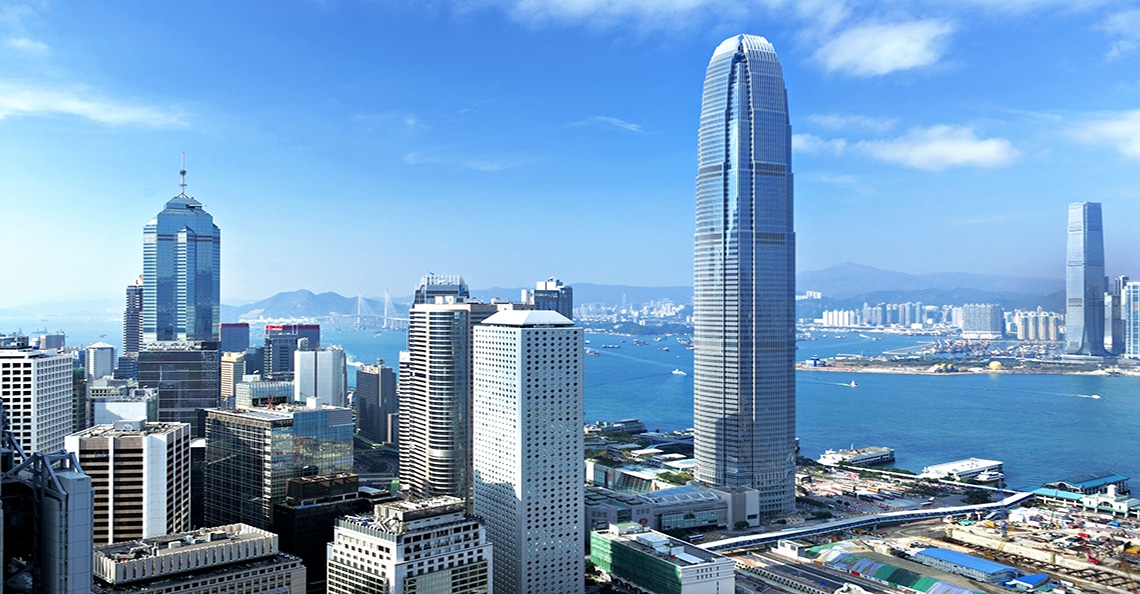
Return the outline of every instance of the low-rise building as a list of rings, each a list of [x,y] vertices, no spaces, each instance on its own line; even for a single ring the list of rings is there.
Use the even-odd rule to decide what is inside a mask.
[[[591,533],[591,559],[595,565],[610,575],[612,579],[650,594],[681,594],[730,593],[735,590],[735,565],[732,559],[697,547],[634,523],[624,523]]]
[[[928,548],[914,555],[912,559],[917,562],[932,567],[967,577],[982,582],[994,584],[1020,576],[1023,573],[1016,568],[956,551],[938,548]]]
[[[100,546],[94,549],[94,574],[97,579],[92,589],[95,594],[129,593],[164,594],[247,594],[270,592],[285,594],[305,594],[305,567],[298,558],[279,552],[277,535],[242,523],[224,526]]]
[[[1112,471],[1100,471],[1102,472],[1089,473],[1043,484],[1045,488],[1056,489],[1084,495],[1096,493],[1107,493],[1110,488],[1114,488],[1116,494],[1129,495],[1128,477]]]
[[[977,477],[984,473],[1002,473],[1004,464],[1000,461],[972,458],[957,461],[925,467],[919,477],[924,478],[931,478],[940,479],[947,478],[957,480]]]

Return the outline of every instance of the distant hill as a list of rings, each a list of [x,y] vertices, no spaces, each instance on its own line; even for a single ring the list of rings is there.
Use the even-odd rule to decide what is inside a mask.
[[[328,292],[317,294],[307,290],[283,292],[257,302],[240,306],[222,305],[222,319],[226,322],[233,322],[264,317],[277,319],[286,318],[322,317],[333,314],[346,315],[353,315],[357,313],[358,301],[356,297],[346,297],[333,292]],[[383,300],[365,298],[360,306],[363,313],[383,313]]]
[[[1004,294],[1042,295],[1064,290],[1064,280],[1060,278],[1023,277],[1008,275],[988,275],[960,272],[923,274],[919,275],[881,269],[855,263],[847,262],[821,270],[801,272],[797,278],[797,291],[802,294],[806,291],[819,291],[826,297],[845,299],[878,292],[970,289],[985,292]],[[923,299],[912,298],[903,300],[916,301]],[[940,301],[948,304],[955,301]]]

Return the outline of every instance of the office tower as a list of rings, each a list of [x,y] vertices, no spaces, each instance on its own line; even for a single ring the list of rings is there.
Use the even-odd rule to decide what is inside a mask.
[[[242,350],[238,352],[231,352],[221,351],[220,364],[220,396],[223,406],[229,407],[234,405],[235,389],[237,384],[242,381],[246,373],[246,352]]]
[[[551,276],[547,281],[537,281],[535,290],[523,289],[521,303],[535,306],[536,310],[556,311],[569,319],[573,320],[573,292],[572,287],[563,285],[561,281]]]
[[[143,276],[139,275],[134,282],[126,287],[126,300],[123,318],[123,355],[138,353],[143,343],[143,321],[142,323],[144,294],[143,281]]]
[[[421,278],[414,292],[412,305],[436,303],[436,297],[455,297],[455,301],[461,302],[470,296],[468,286],[460,275],[437,275],[430,273]]]
[[[100,545],[95,548],[93,561],[96,592],[103,594],[133,593],[162,594],[249,594],[262,593],[285,594],[305,594],[306,569],[297,557],[279,552],[276,534],[243,524],[233,524],[118,543]],[[88,558],[92,557],[90,547],[87,552]]]
[[[46,334],[39,336],[37,343],[39,350],[57,349],[57,350],[65,348],[66,337],[63,332],[53,334]]]
[[[157,536],[190,529],[190,425],[185,423],[150,423],[143,418],[131,420],[121,420],[109,425],[97,425],[65,437],[66,450],[75,455],[86,474],[90,477],[94,491],[94,542],[102,544]]]
[[[250,328],[248,323],[222,323],[220,326],[220,343],[219,350],[222,352],[244,352],[250,345]]]
[[[88,383],[86,371],[82,368],[72,368],[72,394],[71,401],[72,405],[71,432],[79,431],[86,428],[91,425],[90,409],[87,397],[87,383]]]
[[[1122,293],[1122,305],[1124,321],[1124,356],[1130,358],[1140,358],[1140,282],[1134,281],[1125,284]]]
[[[201,203],[185,193],[185,170],[181,170],[181,193],[167,202],[164,209],[145,225],[143,243],[143,334],[145,342],[166,341],[217,341],[219,337],[220,307],[220,231]]]
[[[194,436],[202,436],[201,410],[218,406],[220,394],[220,361],[215,342],[183,343],[149,343],[139,354],[139,387],[156,389],[159,402],[159,421],[191,423]]]
[[[336,346],[307,351],[298,351],[294,353],[294,401],[305,402],[311,397],[326,405],[341,407],[347,407],[347,386],[346,355],[342,347]]]
[[[1125,288],[1129,281],[1129,276],[1117,276],[1112,279],[1110,290],[1105,293],[1105,340],[1104,345],[1106,352],[1112,355],[1119,355],[1125,352],[1125,325],[1123,311],[1123,295]]]
[[[466,497],[470,488],[471,434],[471,347],[472,327],[502,309],[513,308],[513,304],[487,304],[463,301],[458,296],[436,296],[437,302],[413,305],[409,313],[407,357],[401,354],[399,396],[400,480],[416,498],[446,495]]]
[[[380,443],[393,444],[398,442],[396,433],[392,431],[394,417],[398,416],[399,408],[396,375],[393,369],[385,365],[383,360],[379,360],[373,365],[361,365],[356,372],[356,387],[353,400],[357,413],[359,433],[366,438]]]
[[[311,350],[319,349],[321,345],[320,324],[270,324],[265,326],[265,337],[290,335],[299,338],[305,338],[308,342],[307,348]]]
[[[251,346],[245,350],[245,373],[262,375],[264,373],[263,369],[265,356],[265,350],[264,346]]]
[[[320,326],[313,324],[280,324],[276,325],[266,325],[265,332],[262,368],[260,372],[266,380],[292,381],[294,377],[294,353],[298,351],[317,350],[320,346]]]
[[[584,572],[584,490],[582,477],[583,443],[583,333],[568,318],[551,311],[503,311],[484,320],[474,331],[473,512],[485,520],[489,538],[494,546],[494,590],[499,594],[582,592]]]
[[[1104,349],[1104,313],[1105,267],[1101,205],[1093,202],[1079,202],[1069,204],[1066,280],[1067,311],[1066,316],[1066,354],[1102,356],[1107,354]]]
[[[199,528],[205,526],[205,477],[206,455],[206,437],[193,437],[190,443],[190,449],[191,499],[190,510],[191,528]]]
[[[357,474],[345,474],[296,478],[288,480],[286,499],[274,506],[273,532],[279,536],[280,549],[284,552],[300,557],[307,568],[308,591],[313,594],[325,594],[329,543],[334,542],[337,519],[343,516],[371,513],[377,504],[396,501],[397,497],[389,491],[360,486]]]
[[[962,320],[960,325],[963,338],[974,339],[998,339],[1002,337],[1004,328],[1003,317],[1003,310],[999,304],[964,304],[962,308]]]
[[[270,407],[282,404],[291,404],[295,402],[304,403],[304,401],[294,401],[295,386],[293,382],[269,380],[262,380],[258,375],[245,375],[242,380],[235,385],[234,407],[239,408]]]
[[[89,382],[87,388],[91,425],[108,425],[120,420],[143,419],[153,422],[158,422],[158,392],[152,388],[139,388],[136,380],[114,380],[102,379]]]
[[[743,35],[727,39],[716,48],[707,68],[699,129],[694,285],[694,405],[696,478],[704,484],[753,487],[761,492],[761,513],[784,513],[794,509],[795,431],[794,323],[795,247],[790,127],[781,67],[772,45],[762,37]]]
[[[394,502],[375,505],[374,513],[344,517],[337,521],[333,541],[328,548],[328,594],[408,594],[420,592],[445,592],[453,594],[484,594],[492,591],[490,583],[492,548],[478,519],[465,514],[463,500],[453,497],[440,497],[419,501]],[[570,592],[574,590],[564,589],[559,592]]]
[[[104,342],[97,342],[86,347],[86,353],[85,366],[88,378],[94,379],[113,376],[116,361],[115,348],[111,345]]]
[[[314,402],[312,407],[297,407],[285,405],[264,409],[208,410],[206,420],[205,523],[212,526],[240,522],[270,530],[274,505],[284,500],[289,478],[350,472],[353,464],[352,444],[354,429],[351,409],[321,406]]]
[[[70,355],[57,354],[56,350],[41,351],[25,348],[0,348],[0,398],[7,413],[8,427],[24,454],[29,456],[35,452],[54,452],[63,449],[65,435],[71,433],[73,421],[73,359]]]

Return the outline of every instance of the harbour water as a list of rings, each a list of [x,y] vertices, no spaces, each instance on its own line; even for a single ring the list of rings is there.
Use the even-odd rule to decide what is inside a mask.
[[[802,371],[797,373],[797,428],[803,455],[815,458],[826,449],[878,445],[896,448],[896,466],[920,472],[923,466],[970,457],[1004,460],[1008,486],[1033,489],[1044,481],[1107,469],[1140,479],[1140,377],[966,373],[943,376]],[[692,353],[669,336],[637,347],[626,337],[586,334],[598,356],[585,358],[585,415],[587,421],[640,418],[650,430],[665,431],[692,427]],[[351,331],[325,327],[321,344],[344,346],[351,361],[369,363],[381,358],[394,367],[407,340],[403,332]],[[872,354],[933,339],[884,335],[880,342],[849,333],[842,341],[833,337],[799,343],[798,359],[842,353]],[[104,340],[117,345],[118,325],[106,322],[68,323],[68,345]],[[17,329],[0,318],[0,332]],[[672,373],[677,368],[687,375]]]

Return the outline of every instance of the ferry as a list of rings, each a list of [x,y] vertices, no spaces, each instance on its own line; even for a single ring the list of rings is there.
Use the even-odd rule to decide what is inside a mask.
[[[671,373],[675,375],[679,375],[684,376],[688,374],[684,371],[683,371],[678,368],[679,369],[674,369]]]
[[[658,351],[667,352],[669,351],[669,347],[662,347],[658,349],[660,350]]]
[[[975,480],[981,483],[994,483],[1003,479],[1005,475],[1001,472],[991,471],[986,471],[977,475],[974,479]]]

